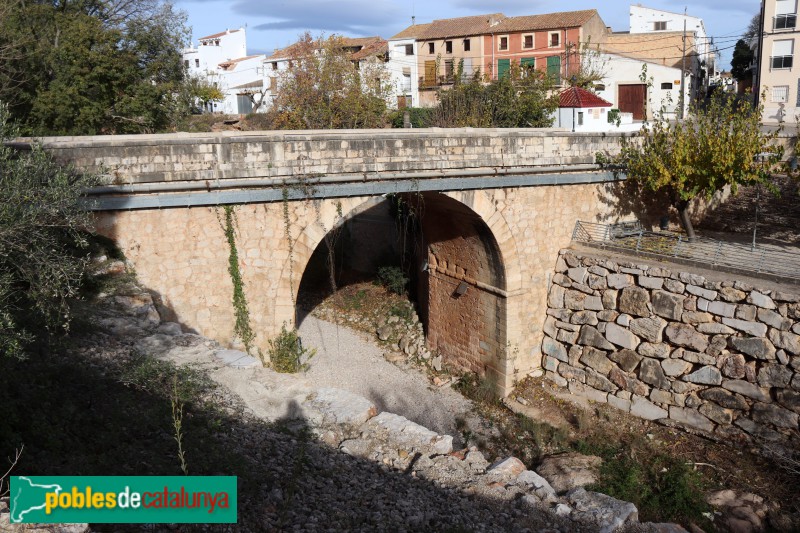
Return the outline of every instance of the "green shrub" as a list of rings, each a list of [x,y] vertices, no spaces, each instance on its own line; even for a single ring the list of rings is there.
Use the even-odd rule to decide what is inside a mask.
[[[269,341],[269,347],[268,352],[272,368],[276,371],[282,373],[295,373],[308,370],[309,366],[308,361],[316,354],[316,350],[303,348],[300,338],[296,329],[287,330],[285,322],[279,335]]]
[[[404,295],[406,292],[406,287],[409,281],[400,267],[392,266],[379,267],[377,274],[379,283],[392,292],[399,295]]]
[[[87,230],[91,225],[91,217],[81,204],[82,190],[98,183],[97,178],[85,175],[60,165],[35,144],[30,151],[17,151],[2,142],[17,135],[8,118],[7,108],[0,105],[0,225],[0,354],[22,355],[30,341],[46,339],[49,334],[68,331],[71,317],[71,302],[79,296],[81,284],[89,265]]]
[[[413,128],[427,128],[431,126],[433,114],[433,108],[408,107],[404,109],[400,109],[393,111],[389,114],[389,120],[393,128],[404,128],[404,115],[407,110],[412,127]]]
[[[653,521],[700,522],[704,520],[703,513],[709,510],[705,500],[700,474],[692,469],[684,460],[661,453],[648,454],[639,449],[635,454],[630,450],[624,449],[612,457],[604,457],[604,461],[600,468],[600,479],[591,489],[625,501],[630,501],[636,505],[643,520]]]

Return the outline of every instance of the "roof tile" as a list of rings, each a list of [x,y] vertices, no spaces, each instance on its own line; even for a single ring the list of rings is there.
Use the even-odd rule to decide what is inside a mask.
[[[613,104],[585,89],[578,87],[571,87],[561,92],[559,96],[559,107],[566,108],[579,108],[602,107],[612,107]]]
[[[586,10],[561,12],[537,15],[520,16],[507,18],[493,29],[494,33],[503,32],[534,31],[561,28],[569,28],[581,26],[594,16],[599,16],[598,12],[594,9]]]

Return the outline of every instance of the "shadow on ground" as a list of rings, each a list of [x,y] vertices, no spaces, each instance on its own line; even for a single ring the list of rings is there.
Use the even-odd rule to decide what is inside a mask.
[[[312,439],[302,420],[269,424],[243,413],[240,406],[191,373],[179,373],[186,401],[183,436],[189,475],[238,475],[238,525],[202,526],[202,530],[258,531],[309,530],[434,530],[441,531],[486,530],[538,530],[558,522],[553,516],[530,511],[517,502],[480,499],[338,452]],[[0,449],[3,464],[24,443],[24,453],[11,475],[181,475],[172,427],[170,389],[173,378],[113,338],[109,337],[88,346],[59,349],[21,361],[0,357],[0,405],[4,406],[0,429]],[[93,531],[141,530],[143,526],[95,525]],[[191,531],[201,526],[179,526],[179,531]]]

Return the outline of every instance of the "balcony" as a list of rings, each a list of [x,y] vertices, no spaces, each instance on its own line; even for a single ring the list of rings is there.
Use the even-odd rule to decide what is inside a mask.
[[[793,29],[796,27],[796,23],[797,15],[794,13],[790,14],[783,14],[775,16],[773,22],[773,30]]]
[[[791,69],[793,64],[793,55],[786,55],[782,56],[773,56],[770,58],[771,62],[771,70],[786,69]]]

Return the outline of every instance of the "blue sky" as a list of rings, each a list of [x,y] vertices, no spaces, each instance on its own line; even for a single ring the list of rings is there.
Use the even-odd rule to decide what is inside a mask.
[[[202,36],[247,25],[249,53],[266,53],[294,42],[306,29],[314,33],[335,33],[352,36],[379,35],[387,39],[409,25],[414,14],[418,23],[429,22],[433,19],[501,12],[508,16],[536,14],[560,11],[596,8],[607,25],[617,31],[628,30],[628,2],[621,0],[573,0],[569,3],[555,0],[281,0],[177,0],[176,5],[188,13],[194,40]],[[715,37],[715,41],[721,50],[723,67],[728,70],[732,49],[737,38],[745,31],[752,16],[759,11],[760,0],[694,0],[690,3],[677,0],[650,0],[641,4],[650,7],[678,12],[688,7],[688,14],[703,18],[709,35]]]

